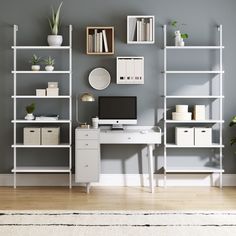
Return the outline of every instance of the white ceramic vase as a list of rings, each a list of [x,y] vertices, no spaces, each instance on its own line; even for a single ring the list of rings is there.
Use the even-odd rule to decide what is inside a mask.
[[[54,70],[54,66],[50,65],[46,65],[45,68],[46,71],[53,71]]]
[[[32,71],[39,71],[40,69],[40,65],[32,65],[31,68]]]
[[[26,120],[34,120],[35,117],[34,117],[33,113],[28,113],[25,117]]]
[[[47,39],[49,46],[61,46],[62,42],[63,42],[63,38],[62,35],[48,35]]]
[[[181,46],[181,44],[182,40],[180,31],[175,31],[175,46]]]

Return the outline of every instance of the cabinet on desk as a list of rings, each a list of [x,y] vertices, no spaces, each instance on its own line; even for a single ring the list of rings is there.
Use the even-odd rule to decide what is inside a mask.
[[[100,151],[99,134],[99,130],[97,129],[81,129],[77,128],[76,130],[75,139],[75,182],[86,183],[95,182],[99,181],[100,167]]]

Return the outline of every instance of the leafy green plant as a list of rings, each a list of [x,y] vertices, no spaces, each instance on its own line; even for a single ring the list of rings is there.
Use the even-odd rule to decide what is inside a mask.
[[[52,18],[47,20],[49,20],[49,23],[52,35],[58,35],[58,33],[60,25],[60,10],[63,3],[64,2],[61,2],[56,12],[56,14],[53,8],[52,9]]]
[[[231,121],[229,125],[231,127],[235,125],[236,123],[236,116],[234,116]],[[230,142],[231,146],[235,143],[236,143],[236,137],[232,137],[234,138],[231,138]]]
[[[42,60],[41,57],[39,57],[35,54],[34,53],[30,61],[28,62],[32,65],[39,65]]]
[[[27,106],[26,105],[26,110],[28,114],[32,114],[34,112],[35,108],[35,103],[33,103],[31,104]]]
[[[55,59],[53,59],[50,55],[48,58],[44,59],[45,66],[46,65],[53,66],[55,63]]]
[[[180,24],[175,20],[174,20],[170,22],[170,25],[175,28],[177,28],[181,25],[186,25],[184,24]],[[182,35],[181,33],[181,38],[186,39],[189,37],[187,33],[183,33]]]

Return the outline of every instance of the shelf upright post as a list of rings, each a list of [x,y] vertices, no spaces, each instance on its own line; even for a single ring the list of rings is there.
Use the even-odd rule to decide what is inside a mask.
[[[167,141],[167,127],[166,123],[167,117],[167,97],[166,99],[167,93],[167,73],[166,75],[167,67],[167,52],[166,48],[167,44],[166,33],[166,25],[163,26],[164,34],[164,187],[166,187],[166,183],[167,175],[166,177],[167,161],[167,147],[166,149]]]
[[[13,27],[13,41],[14,47],[13,54],[14,52],[13,66],[14,72],[13,76],[14,84],[14,95],[13,104],[14,102],[13,108],[13,112],[14,120],[16,120],[16,93],[17,95],[16,86],[16,72],[17,68],[16,63],[17,63],[16,56],[17,58],[16,49],[16,39],[17,35],[18,27],[19,26],[15,25]],[[14,146],[13,150],[14,166],[14,170],[17,170],[16,169],[16,135],[16,122],[14,122],[13,127]],[[14,188],[16,188],[16,171],[14,171],[13,175],[14,177]]]
[[[222,82],[223,77],[222,70],[223,72],[222,60],[222,56],[223,52],[222,49],[223,45],[222,36],[222,25],[220,25],[218,26],[219,34],[220,52],[220,120],[223,120],[223,97],[223,80]],[[221,171],[223,169],[223,165],[222,161],[223,157],[222,140],[223,130],[223,125],[222,123],[218,124],[220,125],[220,167]],[[220,172],[219,187],[222,188],[222,174],[223,176],[222,172]]]
[[[69,128],[69,146],[70,144],[69,153],[69,188],[73,187],[72,186],[72,176],[71,172],[72,166],[72,25],[69,25],[69,47],[70,45],[69,54],[69,92],[70,96],[69,101],[69,121],[70,119]]]

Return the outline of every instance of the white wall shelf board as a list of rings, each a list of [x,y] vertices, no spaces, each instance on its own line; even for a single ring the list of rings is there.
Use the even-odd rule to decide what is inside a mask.
[[[45,71],[41,70],[43,71],[12,71],[13,74],[69,74],[72,72],[68,71]]]
[[[204,167],[168,167],[166,170],[166,172],[171,173],[184,173],[182,172],[189,173],[223,173],[224,171],[223,169],[212,167],[206,167],[202,166]]]
[[[203,95],[196,96],[192,95],[194,96],[188,95],[184,96],[174,95],[166,95],[168,96],[164,96],[168,99],[217,99],[224,98],[224,96],[222,96],[216,95],[218,96],[210,95],[205,95],[201,96]]]
[[[181,50],[196,49],[222,49],[225,47],[223,46],[167,46],[164,48],[169,49],[177,49]]]
[[[186,121],[182,120],[184,121],[174,120],[166,120],[166,123],[200,123],[198,124],[203,123],[211,123],[209,124],[214,123],[224,123],[224,121],[222,120],[184,120]]]
[[[175,71],[167,70],[165,71],[164,72],[164,73],[169,74],[220,74],[225,72],[223,71],[203,71],[205,70],[201,71]]]
[[[69,123],[72,121],[68,120],[12,120],[12,123]]]
[[[223,148],[224,146],[225,145],[221,145],[219,144],[213,143],[212,145],[208,146],[194,146],[196,145],[188,146],[182,146],[174,144],[167,144],[165,145],[167,149],[168,148]]]
[[[34,49],[43,50],[69,50],[70,48],[70,46],[12,46],[12,49],[27,50],[36,50]]]
[[[12,172],[18,172],[20,173],[27,172],[34,173],[32,172],[51,173],[58,172],[63,173],[69,173],[70,171],[70,169],[68,167],[52,166],[49,167],[45,166],[46,167],[42,166],[37,167],[33,166],[20,166],[15,169],[12,169]]]
[[[70,144],[68,143],[62,143],[58,145],[26,145],[19,143],[20,144],[12,145],[12,148],[70,148]]]
[[[70,97],[69,95],[65,95],[53,96],[44,96],[28,95],[18,95],[14,96],[13,94],[12,98],[21,99],[69,99]]]

